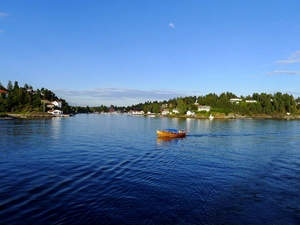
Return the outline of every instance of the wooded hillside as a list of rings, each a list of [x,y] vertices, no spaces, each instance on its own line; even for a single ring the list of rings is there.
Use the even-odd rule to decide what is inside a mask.
[[[2,90],[0,94],[0,112],[39,112],[48,111],[44,104],[45,101],[51,101],[60,100],[62,103],[61,111],[62,109],[64,113],[70,113],[71,109],[66,101],[57,97],[53,92],[47,89],[43,88],[35,90],[30,85],[26,84],[21,88],[16,80],[13,86],[10,80],[6,88],[0,83],[0,90]]]

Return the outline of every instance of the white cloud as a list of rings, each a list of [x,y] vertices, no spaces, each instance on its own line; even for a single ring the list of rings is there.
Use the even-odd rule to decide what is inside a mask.
[[[284,60],[280,60],[276,61],[276,63],[281,64],[286,64],[299,63],[300,61],[300,50],[298,51],[297,51],[291,54],[288,58]]]
[[[0,33],[4,33],[5,31],[4,30],[0,30]]]
[[[174,28],[175,28],[175,25],[173,23],[169,23],[169,27]]]
[[[55,93],[60,97],[64,99],[68,102],[75,103],[75,101],[78,105],[87,106],[85,105],[94,106],[106,105],[108,106],[112,104],[120,106],[129,106],[140,103],[143,103],[147,101],[162,101],[172,99],[181,96],[189,96],[190,94],[183,91],[171,90],[144,90],[124,88],[114,87],[104,87],[102,88],[95,88],[88,90],[68,90],[64,89],[60,90],[54,90]]]
[[[277,75],[279,74],[286,75],[300,75],[300,71],[295,71],[281,70],[275,70],[277,71],[270,72],[266,75],[270,76]]]
[[[0,12],[0,19],[8,16],[8,15],[9,14],[5,13]]]

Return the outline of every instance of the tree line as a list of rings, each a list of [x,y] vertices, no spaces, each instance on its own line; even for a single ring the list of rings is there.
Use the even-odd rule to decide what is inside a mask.
[[[180,115],[184,115],[189,110],[193,111],[199,114],[206,112],[198,112],[198,105],[207,106],[211,108],[210,112],[216,112],[223,113],[227,115],[230,113],[238,114],[243,116],[246,115],[250,116],[255,115],[274,115],[290,113],[299,113],[300,107],[300,98],[294,99],[293,96],[286,93],[283,94],[279,92],[274,94],[260,93],[254,93],[251,95],[239,97],[230,92],[224,92],[219,95],[212,93],[202,96],[195,96],[179,97],[168,100],[158,102],[157,100],[153,102],[149,101],[128,107],[113,107],[117,110],[121,111],[127,111],[131,109],[142,109],[144,112],[159,113],[163,110],[169,110],[170,112],[174,109],[178,110]],[[99,111],[99,108],[90,108],[94,111]],[[229,101],[232,99],[238,99],[241,101]],[[245,100],[251,100],[248,102]]]
[[[212,93],[202,96],[195,96],[179,97],[162,101],[148,101],[134,105],[118,107],[113,105],[107,106],[102,105],[94,107],[69,106],[65,100],[57,97],[52,91],[44,88],[33,90],[32,86],[26,84],[21,88],[16,80],[13,85],[10,80],[5,88],[0,82],[0,90],[4,90],[8,92],[8,94],[2,93],[0,95],[0,112],[30,112],[35,111],[42,112],[45,110],[43,100],[53,101],[58,100],[62,101],[62,110],[66,113],[81,113],[104,112],[115,111],[124,112],[128,112],[131,110],[143,110],[144,112],[159,113],[163,110],[170,110],[177,109],[182,116],[189,110],[199,113],[206,113],[204,112],[198,112],[198,108],[197,105],[210,106],[211,110],[210,112],[218,112],[227,114],[232,113],[243,115],[271,115],[291,113],[298,113],[300,109],[300,105],[296,102],[300,102],[300,98],[295,99],[292,95],[278,92],[274,94],[260,93],[254,93],[250,96],[237,96],[230,92],[226,92],[219,94]],[[229,100],[234,98],[238,98],[242,101],[234,102]],[[247,100],[252,100],[251,103],[245,101]]]

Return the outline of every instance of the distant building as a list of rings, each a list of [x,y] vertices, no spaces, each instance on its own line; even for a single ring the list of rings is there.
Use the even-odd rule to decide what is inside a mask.
[[[170,114],[170,113],[169,109],[162,109],[164,110],[160,113],[163,115],[165,115]]]
[[[168,108],[168,104],[162,104],[161,108],[163,109]]]
[[[236,103],[237,104],[241,101],[243,100],[239,98],[231,98],[230,101],[232,103]]]
[[[247,100],[244,102],[249,103],[257,103],[257,101],[255,100]]]
[[[144,111],[140,110],[130,110],[129,113],[133,115],[143,115],[144,113]]]
[[[60,108],[62,107],[62,101],[56,100],[58,101],[53,101],[50,103],[57,107]]]
[[[186,115],[189,116],[195,116],[196,115],[195,112],[193,112],[189,110],[190,111],[187,111]]]
[[[9,97],[8,96],[8,92],[4,90],[0,90],[0,94],[5,94],[5,98]]]
[[[209,112],[210,110],[210,106],[205,106],[207,105],[202,106],[204,105],[199,105],[198,107],[198,111],[205,111]]]

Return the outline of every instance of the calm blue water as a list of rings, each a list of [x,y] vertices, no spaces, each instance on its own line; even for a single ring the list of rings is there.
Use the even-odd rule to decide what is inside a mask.
[[[0,224],[300,224],[300,121],[272,120],[212,120],[153,118],[140,116],[83,114],[68,118],[56,118],[44,120],[22,120],[0,121]],[[157,139],[156,129],[171,128],[187,129],[189,133],[185,139],[164,141]]]

